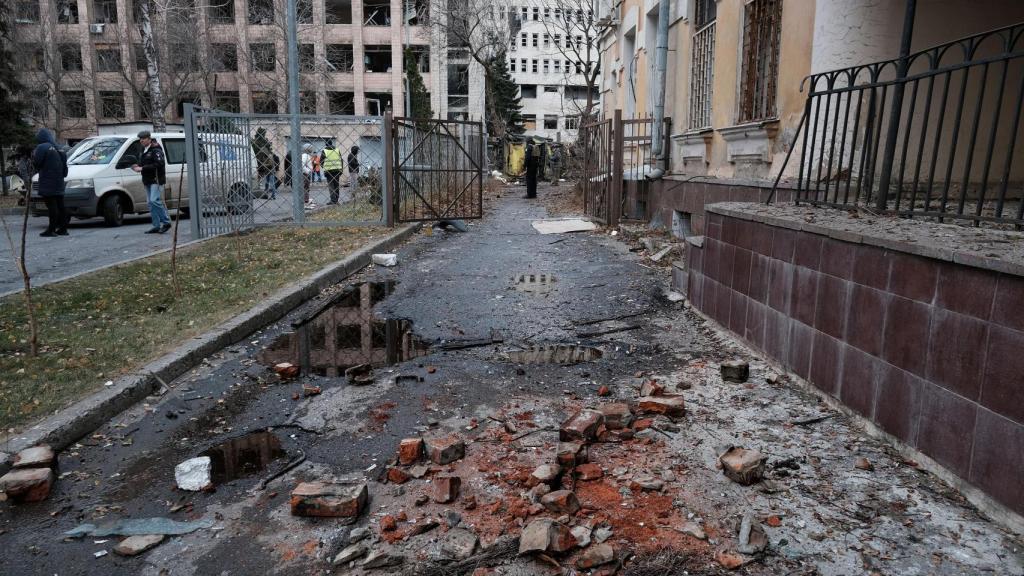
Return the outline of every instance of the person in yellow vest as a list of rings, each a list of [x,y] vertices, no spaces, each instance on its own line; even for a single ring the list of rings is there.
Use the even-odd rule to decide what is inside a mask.
[[[340,151],[335,148],[332,140],[328,140],[325,147],[320,156],[320,163],[327,180],[330,196],[330,204],[337,204],[339,200],[340,181],[343,171],[343,165]]]

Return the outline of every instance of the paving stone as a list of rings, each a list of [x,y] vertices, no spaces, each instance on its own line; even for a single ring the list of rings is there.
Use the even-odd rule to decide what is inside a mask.
[[[545,508],[554,513],[563,514],[575,514],[580,508],[580,504],[574,492],[567,490],[557,490],[546,495],[541,498],[541,503]]]
[[[627,403],[607,403],[600,405],[599,410],[602,414],[604,418],[604,425],[609,430],[617,430],[628,427],[632,422],[632,413]]]
[[[442,465],[454,462],[463,458],[465,453],[465,444],[460,438],[453,436],[448,437],[432,438],[425,440],[427,452],[430,460],[436,464]]]
[[[725,381],[740,383],[746,382],[749,376],[749,363],[739,360],[726,361],[721,363],[720,368],[721,378]]]
[[[131,536],[121,541],[113,550],[116,554],[123,556],[134,556],[142,553],[158,545],[167,537],[161,533],[156,535],[139,535]]]
[[[734,481],[743,485],[749,485],[757,482],[763,477],[766,458],[763,454],[756,450],[750,450],[738,447],[732,447],[719,458],[725,475]]]
[[[292,492],[290,502],[292,516],[308,516],[357,518],[363,511],[367,502],[368,492],[366,483],[353,485],[318,482],[305,482],[299,484]]]
[[[639,412],[646,414],[659,414],[674,417],[680,417],[685,415],[685,403],[682,396],[648,396],[637,399],[637,408]]]
[[[55,476],[50,468],[27,468],[12,470],[0,478],[0,491],[13,500],[23,502],[36,502],[44,500],[49,494]]]
[[[417,463],[423,458],[424,448],[424,443],[422,438],[408,438],[401,440],[399,445],[398,456],[399,463],[403,465],[411,465]]]
[[[596,440],[598,429],[603,423],[603,416],[599,411],[593,410],[585,409],[576,413],[561,425],[559,439],[562,441],[570,441],[591,442]]]
[[[584,481],[589,481],[598,479],[603,476],[603,470],[599,465],[590,463],[580,465],[575,468],[575,472],[578,479]]]
[[[585,549],[578,559],[577,564],[579,568],[584,570],[612,562],[615,558],[614,550],[610,544],[604,543],[599,544],[595,544]]]
[[[56,458],[54,452],[50,446],[46,445],[40,445],[23,450],[16,454],[13,461],[13,466],[15,469],[24,468],[53,468]]]
[[[433,479],[434,488],[432,497],[435,502],[442,503],[449,503],[455,501],[458,497],[461,485],[461,478],[457,476],[444,475],[446,476],[435,476]]]
[[[338,555],[335,556],[331,563],[335,566],[339,566],[347,564],[352,561],[362,557],[367,554],[368,549],[363,543],[355,543],[341,550]]]
[[[441,547],[442,551],[447,555],[457,560],[461,560],[471,557],[475,551],[478,543],[478,537],[473,533],[468,530],[461,528],[452,528],[447,534],[442,542]]]

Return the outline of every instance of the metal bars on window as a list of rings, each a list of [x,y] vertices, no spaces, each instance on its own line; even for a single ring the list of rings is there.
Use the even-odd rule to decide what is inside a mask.
[[[754,0],[745,5],[744,16],[744,39],[739,114],[738,122],[742,123],[770,119],[776,116],[776,100],[781,32],[782,0]]]
[[[714,19],[696,31],[692,39],[690,82],[690,97],[688,129],[695,130],[711,127],[712,93],[715,34],[716,25]]]

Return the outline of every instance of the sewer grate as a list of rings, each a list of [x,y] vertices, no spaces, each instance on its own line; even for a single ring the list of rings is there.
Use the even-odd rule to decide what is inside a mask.
[[[538,294],[545,294],[553,291],[556,287],[557,279],[555,275],[544,273],[524,273],[513,277],[513,284],[516,289],[525,293]]]
[[[535,346],[526,349],[508,352],[507,356],[510,361],[523,364],[549,364],[570,365],[582,362],[588,362],[600,359],[603,355],[602,351],[597,347],[567,344],[555,344],[551,345]]]

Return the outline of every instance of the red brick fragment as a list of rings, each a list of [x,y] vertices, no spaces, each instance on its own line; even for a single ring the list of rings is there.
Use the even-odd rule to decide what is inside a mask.
[[[398,455],[399,463],[405,465],[410,465],[418,462],[422,459],[424,451],[424,443],[422,438],[408,438],[400,441]]]
[[[434,484],[434,491],[433,498],[435,502],[442,503],[449,503],[455,501],[458,497],[461,485],[461,478],[457,476],[435,476],[432,480]]]

